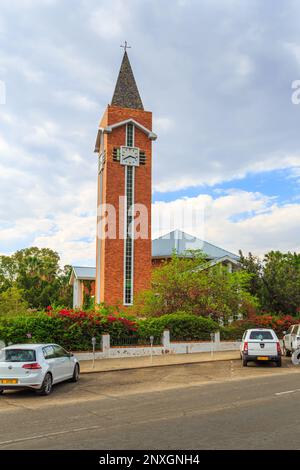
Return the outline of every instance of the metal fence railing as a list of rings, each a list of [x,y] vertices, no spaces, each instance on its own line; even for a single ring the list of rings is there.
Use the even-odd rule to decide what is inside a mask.
[[[197,338],[198,337],[177,336],[176,334],[176,337],[171,337],[170,340],[172,342],[180,343],[191,342],[204,342],[211,341],[211,337],[209,336],[205,336],[207,337],[202,336]]]
[[[110,346],[113,347],[130,347],[139,346],[149,347],[151,346],[150,337],[147,341],[147,339],[131,337],[133,338],[112,338],[111,336],[110,341]],[[160,337],[154,337],[153,340],[153,346],[161,346],[162,344],[162,338]]]

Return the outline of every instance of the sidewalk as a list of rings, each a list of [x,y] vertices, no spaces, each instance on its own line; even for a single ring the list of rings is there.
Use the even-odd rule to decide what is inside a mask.
[[[225,351],[221,352],[216,352],[212,355],[208,352],[189,354],[175,354],[159,356],[148,357],[135,357],[115,359],[97,359],[93,369],[93,361],[83,361],[80,363],[81,373],[91,373],[124,370],[131,370],[143,368],[169,366],[173,365],[188,364],[206,362],[235,360],[239,359],[239,351]]]

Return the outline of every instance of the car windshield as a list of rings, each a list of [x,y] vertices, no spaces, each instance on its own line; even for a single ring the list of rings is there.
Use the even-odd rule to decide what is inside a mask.
[[[272,333],[269,331],[252,331],[250,334],[250,339],[255,340],[270,340],[274,339]]]
[[[8,350],[1,350],[0,353],[0,362],[35,362],[36,360],[36,354],[34,350],[24,349],[10,349]]]

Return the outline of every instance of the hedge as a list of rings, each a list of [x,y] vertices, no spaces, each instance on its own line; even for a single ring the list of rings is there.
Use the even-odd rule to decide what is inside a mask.
[[[42,343],[51,342],[58,343],[67,349],[74,350],[89,350],[91,347],[91,338],[95,336],[99,346],[102,334],[109,333],[114,339],[132,336],[136,334],[135,322],[120,316],[104,315],[95,313],[70,311],[71,310],[62,310],[54,313],[40,313],[10,318],[0,318],[0,339],[6,343]]]
[[[245,330],[245,328],[233,325],[231,325],[224,327],[220,327],[220,337],[221,341],[237,341],[241,340],[242,337]]]
[[[173,314],[167,314],[160,317],[148,318],[144,320],[140,320],[138,324],[138,332],[140,337],[147,339],[152,335],[156,337],[162,334],[165,329],[170,330],[170,337],[172,341],[185,340],[210,340],[210,334],[218,330],[219,328],[218,324],[209,318],[200,317],[182,312],[177,312]]]
[[[30,342],[39,343],[55,342],[70,350],[91,350],[91,337],[95,337],[99,346],[102,334],[108,333],[115,344],[121,339],[135,339],[140,342],[144,340],[148,344],[150,336],[160,339],[165,328],[170,330],[171,340],[209,340],[211,333],[218,330],[218,324],[208,318],[199,317],[180,312],[155,318],[140,320],[129,318],[116,314],[104,315],[100,313],[68,310],[63,309],[56,312],[40,313],[9,318],[0,318],[0,339],[6,344],[26,343]]]
[[[236,321],[225,327],[221,327],[210,318],[200,317],[182,312],[178,312],[153,318],[139,319],[118,314],[109,314],[104,312],[88,312],[73,310],[59,309],[55,311],[50,308],[47,313],[43,312],[11,317],[0,317],[0,339],[6,344],[13,344],[30,342],[39,343],[56,342],[69,350],[80,351],[91,350],[91,338],[95,336],[99,347],[102,334],[109,333],[115,345],[119,340],[123,341],[129,339],[138,343],[144,342],[148,343],[151,335],[158,341],[161,337],[164,329],[169,329],[171,341],[198,340],[210,340],[210,334],[220,329],[221,340],[240,340],[245,329],[262,327],[267,328],[273,328],[281,338],[283,331],[288,329],[291,324],[299,322],[300,320],[290,316],[276,317],[269,315],[253,316],[249,319]]]

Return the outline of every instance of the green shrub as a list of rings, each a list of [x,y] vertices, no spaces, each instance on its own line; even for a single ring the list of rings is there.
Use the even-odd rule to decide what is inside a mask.
[[[44,314],[38,314],[30,316],[26,315],[12,318],[0,318],[0,339],[7,344],[10,343],[43,342],[56,342],[61,337],[63,329],[62,321],[59,318],[53,319]]]
[[[182,340],[210,340],[210,334],[218,330],[218,324],[209,318],[200,317],[182,312],[178,312],[173,314],[167,314],[160,317],[150,318],[144,320],[140,320],[138,324],[138,333],[141,338],[148,339],[152,334],[155,338],[162,334],[165,329],[170,330],[170,335],[171,341]]]
[[[220,337],[221,341],[240,341],[246,328],[244,327],[233,325],[228,325],[230,326],[222,327],[220,329]]]
[[[100,345],[101,337],[103,333],[109,333],[113,339],[131,337],[136,335],[136,324],[129,319],[116,315],[104,315],[98,312],[86,312],[63,309],[56,311],[50,309],[47,313],[43,312],[28,315],[18,316],[11,318],[4,317],[0,319],[0,338],[5,344],[14,343],[46,343],[51,342],[58,343],[67,349],[72,350],[91,350],[91,339],[94,335],[97,340],[97,344]]]
[[[0,339],[6,343],[24,343],[32,342],[39,343],[55,342],[70,350],[91,350],[91,339],[94,335],[97,340],[97,345],[100,345],[101,336],[106,333],[110,334],[112,341],[116,342],[121,339],[134,338],[148,343],[150,336],[154,336],[156,342],[160,341],[164,329],[170,329],[171,341],[188,340],[210,340],[210,334],[218,330],[218,324],[209,318],[200,317],[180,312],[159,317],[140,320],[135,320],[131,317],[127,317],[116,314],[107,315],[99,312],[87,312],[64,309],[55,310],[50,309],[47,313],[43,312],[9,318],[0,318]]]

